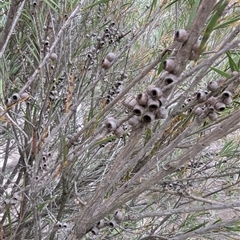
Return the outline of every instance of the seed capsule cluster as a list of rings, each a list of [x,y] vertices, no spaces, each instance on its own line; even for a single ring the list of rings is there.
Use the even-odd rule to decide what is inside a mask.
[[[109,220],[101,219],[94,227],[89,230],[94,235],[96,235],[101,231],[99,230],[106,227],[113,228],[117,227],[118,224],[120,224],[124,217],[124,215],[122,211],[118,210],[117,210],[114,212],[113,219]]]
[[[113,84],[109,90],[107,95],[104,98],[104,100],[105,104],[109,104],[121,91],[121,90],[123,83],[123,81],[129,76],[125,73],[120,73],[122,74],[118,77],[116,79]]]
[[[25,92],[26,93],[22,93],[20,96],[18,93],[11,94],[13,95],[11,97],[6,99],[5,102],[5,103],[7,107],[11,107],[13,104],[17,103],[21,100],[25,100],[29,98],[30,95],[29,94]]]

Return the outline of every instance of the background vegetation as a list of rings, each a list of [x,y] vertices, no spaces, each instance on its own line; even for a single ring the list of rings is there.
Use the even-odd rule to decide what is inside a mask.
[[[240,239],[240,203],[239,199],[240,183],[239,139],[240,117],[239,89],[240,77],[239,36],[240,2],[228,0],[163,0],[135,1],[46,0],[32,1],[20,0],[0,1],[0,169],[0,239],[150,239]]]

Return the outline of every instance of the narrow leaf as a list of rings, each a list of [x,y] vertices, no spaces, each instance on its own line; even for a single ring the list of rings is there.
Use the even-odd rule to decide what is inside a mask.
[[[219,74],[224,77],[229,78],[231,77],[231,75],[225,72],[213,67],[210,68]]]

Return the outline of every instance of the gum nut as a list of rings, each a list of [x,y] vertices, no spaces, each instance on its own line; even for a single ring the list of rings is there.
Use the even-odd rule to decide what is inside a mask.
[[[122,126],[121,126],[117,127],[117,128],[114,132],[114,133],[116,136],[116,137],[120,138],[124,132],[124,130]]]
[[[5,102],[6,106],[8,107],[12,105],[13,103],[12,99],[11,98],[7,98]]]
[[[98,229],[95,225],[91,230],[91,231],[93,235],[97,235],[99,232],[99,227]]]
[[[139,122],[139,120],[137,116],[135,116],[131,117],[128,121],[129,125],[134,126],[136,126]]]
[[[214,81],[210,81],[207,87],[208,90],[210,91],[214,91],[218,89],[218,82]]]
[[[163,68],[165,71],[172,72],[175,68],[175,63],[173,59],[168,59],[166,60],[165,60],[163,64]]]
[[[111,62],[114,60],[115,60],[116,56],[114,53],[111,52],[107,54],[106,59]]]
[[[18,93],[14,93],[11,98],[12,98],[13,102],[16,102],[20,100],[21,99],[19,94]]]
[[[143,114],[144,110],[145,109],[141,106],[137,104],[137,105],[134,106],[133,111],[134,115],[141,116]]]
[[[24,99],[30,96],[29,95],[29,94],[25,92],[23,93],[22,93],[20,97],[22,98],[20,99]]]
[[[117,210],[114,215],[114,219],[117,221],[119,221],[123,220],[123,213],[121,211]]]
[[[101,64],[102,68],[107,69],[111,67],[111,64],[109,60],[105,58],[102,62],[102,66]]]
[[[217,102],[214,107],[216,107],[214,108],[218,111],[224,111],[226,106],[225,105],[223,102]]]
[[[56,53],[51,53],[50,58],[52,61],[57,60],[58,57]]]
[[[163,94],[162,90],[154,85],[152,85],[147,88],[147,93],[153,98],[160,98]]]
[[[151,123],[154,119],[155,121],[155,114],[152,112],[146,112],[143,116],[142,120],[143,120],[144,123]]]
[[[213,112],[209,114],[208,117],[211,121],[213,121],[217,120],[218,116],[216,112]]]
[[[176,76],[172,74],[168,74],[165,78],[164,81],[165,85],[168,85],[176,81]]]
[[[158,99],[151,99],[151,97],[148,101],[148,107],[150,111],[152,111],[156,110],[160,107],[160,103]]]
[[[194,111],[194,113],[198,116],[199,116],[203,113],[203,109],[201,107],[197,107]]]
[[[97,224],[98,229],[99,228],[101,228],[105,227],[105,223],[104,219],[101,219]]]
[[[106,128],[110,131],[112,131],[116,130],[117,126],[115,119],[108,118],[105,120],[105,124]]]
[[[146,106],[148,101],[148,95],[145,93],[139,93],[136,98],[137,101],[139,105]]]
[[[114,228],[117,224],[115,220],[110,220],[112,221],[109,221],[108,225],[112,228]]]
[[[223,103],[226,105],[230,105],[232,102],[232,98],[230,96],[229,98],[223,99]]]
[[[123,106],[127,107],[131,109],[133,109],[136,104],[137,104],[137,100],[131,97],[126,98],[123,102],[122,101]]]
[[[232,95],[233,94],[229,91],[225,91],[222,93],[222,97],[225,99],[226,98],[230,98]]]
[[[175,40],[182,43],[186,41],[188,38],[188,33],[185,29],[181,29],[179,30],[175,33],[174,40]]]

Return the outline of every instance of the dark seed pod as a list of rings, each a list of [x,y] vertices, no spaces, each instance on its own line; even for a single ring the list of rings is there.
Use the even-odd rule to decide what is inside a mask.
[[[18,102],[21,98],[19,94],[18,93],[14,93],[11,98],[12,98],[13,103],[14,102]]]
[[[145,109],[141,106],[137,104],[137,105],[134,106],[133,111],[134,115],[139,116],[141,116],[143,114],[144,110]]]
[[[221,96],[222,96],[223,99],[230,98],[232,95],[233,94],[229,91],[224,91]]]
[[[147,123],[151,123],[154,119],[155,121],[155,114],[152,112],[146,112],[145,114],[144,112],[143,119],[142,117],[143,122],[149,124]]]
[[[91,230],[91,231],[93,235],[97,235],[99,232],[99,227],[98,229],[95,225]]]
[[[148,101],[148,104],[147,104],[150,111],[152,111],[156,110],[160,107],[160,103],[158,99],[151,99],[151,97]]]
[[[224,103],[222,102],[217,102],[214,107],[217,111],[224,111],[226,107]]]
[[[176,82],[176,76],[172,74],[168,74],[164,80],[165,85],[168,85],[173,83]]]
[[[109,221],[108,225],[110,225],[108,226],[112,228],[116,227],[117,224],[115,220],[111,220],[112,221]]]
[[[148,87],[147,92],[152,98],[158,98],[162,97],[163,93],[162,90],[154,85],[152,85]]]

